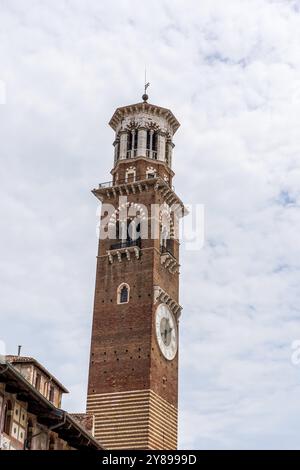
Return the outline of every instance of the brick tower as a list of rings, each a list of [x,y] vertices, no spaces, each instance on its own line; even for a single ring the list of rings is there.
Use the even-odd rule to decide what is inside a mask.
[[[143,102],[123,107],[116,110],[109,124],[115,132],[114,151],[114,166],[111,172],[113,182],[100,184],[92,193],[102,202],[101,225],[97,264],[95,295],[88,385],[87,412],[95,414],[95,437],[108,449],[177,449],[178,366],[178,321],[181,311],[178,298],[179,280],[179,246],[177,226],[178,219],[184,212],[183,204],[175,193],[172,184],[173,173],[172,166],[173,136],[180,125],[170,110],[148,103],[148,95],[143,95]]]

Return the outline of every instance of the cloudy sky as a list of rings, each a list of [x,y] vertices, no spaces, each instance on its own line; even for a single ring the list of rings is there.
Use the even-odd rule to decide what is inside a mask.
[[[293,365],[291,343],[300,338],[300,171],[299,164],[300,142],[300,0],[174,0],[170,1],[104,0],[0,0],[0,89],[6,86],[6,103],[0,105],[0,189],[1,245],[0,288],[1,316],[0,337],[6,344],[7,352],[16,353],[18,343],[23,345],[23,354],[33,355],[55,373],[71,392],[63,404],[71,411],[84,411],[96,258],[96,200],[89,191],[100,182],[108,180],[113,158],[112,145],[113,133],[107,124],[116,107],[141,101],[145,63],[151,83],[150,102],[172,109],[182,125],[176,137],[175,170],[176,193],[188,204],[205,204],[205,244],[201,251],[191,252],[183,242],[181,257],[181,303],[184,307],[181,323],[180,426],[180,447],[202,449],[300,448],[300,365]]]

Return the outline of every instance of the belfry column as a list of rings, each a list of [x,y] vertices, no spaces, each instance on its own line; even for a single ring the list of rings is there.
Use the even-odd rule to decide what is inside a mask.
[[[146,148],[147,136],[147,132],[145,128],[140,128],[138,131],[138,156],[141,157],[146,157]]]
[[[158,139],[158,160],[163,161],[165,161],[165,139],[166,139],[164,135],[160,133],[159,132]]]
[[[126,159],[127,151],[127,132],[125,131],[121,131],[120,136],[120,159]]]

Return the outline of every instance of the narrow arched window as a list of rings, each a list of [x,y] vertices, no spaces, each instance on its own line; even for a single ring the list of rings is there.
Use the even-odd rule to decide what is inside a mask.
[[[123,283],[123,284],[120,285],[118,289],[117,299],[117,303],[120,304],[124,304],[129,302],[129,294],[130,290],[128,284]]]
[[[128,290],[126,286],[123,286],[121,290],[120,297],[120,303],[127,303],[128,301]]]
[[[149,129],[147,132],[147,142],[146,146],[147,150],[150,150],[148,151],[152,150],[151,147],[151,134]]]
[[[33,430],[33,422],[31,418],[29,418],[28,421],[27,426],[27,430],[25,442],[24,446],[26,450],[27,449],[30,450],[32,446]]]
[[[136,151],[138,148],[138,130],[135,130],[134,139],[134,150]]]
[[[127,151],[131,151],[133,147],[133,136],[131,131],[130,130],[127,134]]]
[[[126,170],[125,178],[125,182],[127,183],[131,183],[135,181],[136,179],[136,172],[135,168],[131,168]]]
[[[39,391],[40,391],[41,381],[41,374],[37,373],[35,381],[35,388]]]
[[[12,418],[12,405],[10,401],[8,401],[5,405],[4,412],[3,431],[8,435],[10,435],[11,422]]]
[[[158,143],[158,133],[152,129],[147,131],[147,137],[146,152],[146,156],[150,158],[157,159]]]
[[[158,133],[156,132],[153,133],[152,146],[152,150],[155,152],[157,152],[158,148]]]
[[[49,401],[52,403],[54,403],[55,393],[55,389],[53,385],[50,386]]]
[[[132,129],[134,130],[128,131],[127,136],[127,158],[133,158],[137,155],[138,139],[138,130],[136,129]]]

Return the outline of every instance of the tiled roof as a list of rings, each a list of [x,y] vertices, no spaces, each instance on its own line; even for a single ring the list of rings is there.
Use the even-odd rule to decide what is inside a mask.
[[[94,426],[94,415],[89,414],[85,413],[70,413],[70,417],[71,416],[83,427],[89,432],[92,434],[93,434]]]

